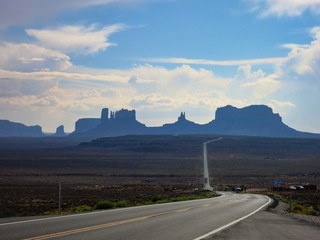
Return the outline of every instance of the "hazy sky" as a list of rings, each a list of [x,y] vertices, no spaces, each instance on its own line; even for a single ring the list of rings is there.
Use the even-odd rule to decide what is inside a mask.
[[[124,108],[137,110],[137,119],[148,126],[157,126],[176,120],[182,110],[188,119],[200,123],[206,123],[212,120],[216,109],[229,104],[238,107],[242,107],[254,104],[266,104],[282,116],[284,123],[298,130],[320,133],[320,0],[89,0],[0,0],[0,118],[31,125],[40,124],[45,132],[53,132],[57,126],[63,124],[68,132],[74,131],[74,122],[80,117],[99,117],[103,106],[113,110]]]

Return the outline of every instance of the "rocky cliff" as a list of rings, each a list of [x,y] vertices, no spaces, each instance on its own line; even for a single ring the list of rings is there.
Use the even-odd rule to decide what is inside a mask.
[[[44,136],[44,134],[42,132],[42,128],[39,126],[38,125],[34,126],[27,126],[23,124],[9,121],[7,120],[0,120],[0,137],[37,137]]]
[[[79,129],[79,119],[78,122],[78,127],[75,132],[70,135],[73,136],[83,136],[85,135],[91,137],[118,136],[120,135],[139,134],[145,134],[147,131],[147,127],[141,123],[136,120],[136,114],[135,110],[131,110],[123,109],[113,112],[112,110],[110,113],[110,118],[109,116],[109,112],[108,108],[103,108],[101,114],[101,119],[92,119],[84,121],[82,118],[81,125]],[[83,131],[86,127],[87,131]],[[92,124],[90,127],[90,120]]]
[[[66,136],[67,135],[64,130],[64,126],[63,125],[59,125],[61,126],[57,127],[56,132],[53,136],[60,137]]]
[[[234,135],[255,136],[280,137],[311,137],[316,136],[308,133],[299,132],[289,127],[282,122],[282,119],[279,114],[273,113],[272,109],[265,105],[252,105],[247,107],[241,108],[237,108],[229,105],[216,110],[215,120],[205,125],[208,131],[218,134]]]
[[[263,105],[254,105],[243,108],[237,108],[229,105],[217,109],[215,119],[208,123],[201,125],[188,120],[184,112],[181,113],[176,122],[165,124],[160,127],[147,127],[136,120],[136,114],[135,110],[122,109],[115,112],[110,112],[110,118],[108,108],[102,110],[101,119],[92,119],[86,123],[92,122],[92,126],[86,125],[87,131],[81,132],[81,135],[96,137],[115,136],[135,134],[209,134],[232,135],[257,136],[278,137],[320,137],[320,134],[315,134],[300,132],[293,129],[284,124],[279,114],[273,112],[270,107]],[[80,132],[76,130],[72,135],[76,135]]]
[[[102,137],[128,135],[145,135],[150,134],[154,135],[165,134],[206,134],[229,135],[258,136],[271,137],[320,138],[320,134],[315,134],[297,131],[282,122],[282,118],[269,107],[264,105],[254,105],[242,108],[237,108],[229,105],[217,109],[215,119],[206,124],[198,124],[186,119],[186,114],[182,111],[176,122],[165,124],[159,127],[148,127],[136,120],[136,110],[131,110],[123,109],[116,111],[111,111],[107,108],[102,109],[101,118],[83,118],[76,121],[75,126],[75,131],[68,136],[79,136],[92,139]],[[40,126],[34,126],[28,127],[19,123],[14,123],[7,120],[0,120],[0,137],[21,136],[43,136],[42,131]],[[63,127],[61,125],[53,136],[65,136]]]

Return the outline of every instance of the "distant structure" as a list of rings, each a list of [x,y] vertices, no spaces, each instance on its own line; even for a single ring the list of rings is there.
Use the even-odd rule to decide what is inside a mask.
[[[136,120],[136,110],[123,109],[115,111],[111,111],[107,108],[102,109],[100,118],[84,118],[78,119],[75,123],[75,131],[69,135],[70,137],[77,136],[81,136],[90,139],[105,137],[127,135],[141,135],[180,134],[205,134],[228,135],[256,136],[271,137],[313,138],[320,138],[320,134],[309,133],[297,131],[283,123],[279,114],[274,113],[270,107],[263,105],[253,105],[242,108],[238,108],[228,105],[224,107],[218,108],[215,114],[215,119],[206,124],[198,124],[188,120],[187,121],[185,112],[181,112],[176,122],[172,123],[168,123],[158,127],[148,127]],[[44,136],[40,126],[32,126],[28,127],[20,123],[14,123],[7,120],[0,120],[0,137],[23,136]],[[59,126],[56,132],[55,136],[60,136],[65,135],[63,126]]]
[[[101,112],[101,118],[92,118],[80,119],[76,122],[75,127],[75,131],[70,136],[83,136],[85,135],[95,137],[110,136],[114,136],[130,134],[145,134],[147,127],[143,124],[136,120],[136,110],[131,110],[123,109],[115,111],[110,111],[110,119],[109,116],[109,108],[103,108]]]
[[[79,133],[83,133],[95,128],[96,127],[100,124],[101,120],[100,118],[80,118],[82,119],[78,119],[75,124],[75,129],[74,133],[78,134]]]
[[[45,135],[42,132],[42,128],[39,126],[38,125],[34,126],[27,126],[23,124],[9,121],[7,120],[0,120],[0,137],[40,137]]]
[[[61,137],[68,135],[64,132],[64,126],[63,125],[60,125],[58,128],[57,126],[56,133],[52,136]]]
[[[109,112],[108,108],[103,108],[101,114],[101,123],[104,123],[108,121],[109,119]]]
[[[185,112],[181,112],[180,117],[178,117],[178,122],[180,122],[186,120],[185,116]]]
[[[201,125],[188,120],[187,121],[185,112],[181,112],[176,122],[165,124],[160,127],[147,127],[136,120],[136,110],[131,110],[123,109],[116,111],[110,111],[110,118],[108,108],[103,108],[101,114],[101,118],[91,118],[79,119],[76,123],[75,131],[70,135],[80,135],[95,138],[99,137],[114,136],[133,134],[151,134],[155,135],[160,134],[208,134],[231,135],[256,136],[279,137],[320,137],[320,134],[315,134],[300,132],[293,129],[284,124],[279,114],[275,114],[270,107],[263,105],[253,105],[243,108],[238,108],[228,105],[217,109],[215,119],[208,123]]]

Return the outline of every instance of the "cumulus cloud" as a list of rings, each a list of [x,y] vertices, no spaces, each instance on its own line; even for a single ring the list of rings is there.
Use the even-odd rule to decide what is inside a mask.
[[[98,116],[101,108],[108,107],[112,109],[127,108],[134,108],[139,112],[138,119],[150,125],[160,125],[166,121],[175,121],[177,116],[171,114],[187,110],[189,119],[202,123],[210,122],[214,117],[215,108],[230,104],[241,107],[251,104],[267,103],[274,99],[274,104],[280,107],[281,103],[273,95],[281,85],[276,75],[268,75],[261,70],[253,70],[251,65],[240,66],[237,75],[232,78],[224,78],[216,76],[212,71],[201,68],[194,68],[188,65],[184,65],[171,69],[147,65],[143,65],[124,70],[103,69],[99,70],[73,66],[69,68],[68,72],[58,71],[21,72],[17,71],[0,70],[0,87],[4,89],[0,94],[0,103],[5,104],[6,108],[0,115],[13,116],[16,111],[8,112],[8,109],[29,109],[30,112],[41,111],[47,112],[52,118],[59,113],[60,116],[69,116],[87,117]],[[284,102],[281,107],[285,108],[290,105]],[[154,115],[161,116],[160,120],[154,119]],[[239,89],[238,96],[235,92],[234,89]],[[44,121],[44,126],[49,124]],[[71,122],[77,120],[72,118]],[[24,104],[19,105],[23,100]]]
[[[47,81],[40,80],[26,79],[25,80],[6,78],[1,78],[0,81],[0,97],[11,97],[15,96],[34,95],[40,95],[44,93],[48,90],[57,86],[57,81],[53,80]]]
[[[275,80],[280,76],[273,74],[267,75],[260,69],[254,72],[251,65],[247,65],[245,66],[240,66],[238,69],[238,73],[236,77],[237,81],[240,86],[238,93],[244,97],[248,98],[252,100],[258,101],[271,95],[277,91],[281,87],[281,83],[279,80]]]
[[[191,91],[195,93],[206,89],[221,88],[225,87],[231,83],[232,79],[228,78],[222,78],[215,76],[213,72],[202,68],[198,69],[193,68],[188,65],[183,65],[178,67],[171,70],[163,67],[156,67],[149,65],[145,65],[143,66],[139,66],[133,69],[132,68],[133,77],[130,82],[136,88],[139,93],[147,93],[152,92],[156,93],[160,92],[164,92],[168,95],[172,95],[179,96]],[[138,79],[139,81],[135,80],[134,82],[132,79]]]
[[[309,44],[300,45],[298,44],[286,44],[283,46],[290,49],[288,56],[284,62],[280,65],[282,72],[289,74],[292,73],[296,73],[300,75],[305,75],[310,76],[310,74],[319,76],[320,72],[320,27],[317,26],[311,29],[310,32],[311,36],[315,39]]]
[[[256,0],[252,2],[254,3],[253,9],[262,11],[262,15],[264,16],[275,15],[280,17],[281,16],[286,16],[293,17],[302,15],[304,12],[308,10],[316,14],[320,14],[320,0]]]
[[[63,52],[73,52],[87,54],[94,53],[100,51],[106,50],[109,46],[116,46],[116,43],[111,43],[107,40],[112,33],[118,32],[127,27],[123,24],[116,24],[98,29],[94,24],[88,27],[82,26],[66,26],[60,27],[56,29],[40,29],[42,30],[30,29],[26,30],[27,34],[36,38],[42,46],[52,49],[59,50]]]
[[[32,44],[19,44],[4,42],[0,43],[0,68],[9,70],[26,71],[33,71],[56,70],[64,70],[68,69],[72,65],[68,56],[58,51],[52,50],[45,48]]]

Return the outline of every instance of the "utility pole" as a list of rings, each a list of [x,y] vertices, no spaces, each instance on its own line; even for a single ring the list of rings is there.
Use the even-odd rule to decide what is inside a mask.
[[[61,215],[61,204],[62,201],[61,197],[62,199],[61,192],[61,184],[59,181],[59,204],[58,202],[59,206],[59,215]]]
[[[203,143],[203,152],[204,168],[204,181],[205,179],[204,185],[204,189],[207,190],[212,190],[214,189],[210,186],[209,173],[208,167],[207,152],[207,145],[208,143],[221,140],[222,139],[220,136],[220,138],[208,141]]]

